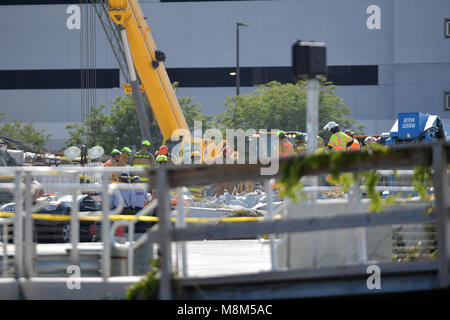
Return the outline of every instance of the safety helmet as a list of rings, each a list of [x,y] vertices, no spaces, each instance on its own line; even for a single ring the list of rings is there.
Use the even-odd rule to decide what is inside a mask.
[[[344,133],[349,136],[352,137],[353,137],[354,134],[355,133],[350,130],[345,130]]]
[[[132,181],[142,181],[140,177],[138,176],[133,176],[132,179]]]
[[[161,155],[167,155],[168,151],[168,147],[166,145],[162,145],[159,149],[159,152],[157,152]]]
[[[148,140],[144,140],[143,142],[142,140],[142,145],[145,146],[150,146],[151,145],[149,141]]]
[[[131,153],[132,153],[130,148],[126,147],[123,147],[121,151],[123,152],[121,153],[128,153],[126,154],[131,155]]]
[[[156,159],[157,162],[166,162],[168,161],[168,157],[165,155],[161,155],[160,153]]]
[[[366,145],[377,141],[376,138],[372,137],[373,136],[369,136],[365,138],[364,143]]]
[[[119,179],[128,179],[130,178],[128,173],[126,172],[121,172],[119,175]]]
[[[120,155],[120,151],[118,149],[114,149],[111,151],[111,155]]]
[[[333,122],[326,123],[328,124],[324,126],[323,129],[324,130],[330,131],[332,128],[340,126],[337,123],[332,121]]]
[[[296,135],[295,140],[304,141],[305,141],[305,135],[302,133]]]

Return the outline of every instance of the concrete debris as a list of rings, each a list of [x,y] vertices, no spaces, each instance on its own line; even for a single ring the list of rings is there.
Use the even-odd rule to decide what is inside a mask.
[[[245,215],[250,215],[267,212],[267,202],[268,198],[265,192],[258,190],[253,192],[232,195],[227,191],[222,195],[218,197],[212,196],[204,196],[201,201],[193,201],[191,196],[190,198],[192,207],[209,208],[224,209],[228,209],[235,213],[244,212]],[[277,190],[274,190],[272,201],[274,209],[281,204]]]

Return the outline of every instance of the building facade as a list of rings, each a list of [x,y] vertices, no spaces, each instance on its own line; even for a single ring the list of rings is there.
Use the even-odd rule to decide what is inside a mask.
[[[224,98],[235,94],[235,76],[230,74],[236,67],[236,23],[241,22],[250,26],[240,28],[241,93],[250,93],[258,85],[273,80],[291,82],[291,45],[298,39],[326,42],[329,79],[338,86],[337,93],[352,110],[352,118],[365,127],[365,134],[379,134],[390,129],[399,112],[421,112],[439,115],[445,121],[450,122],[450,111],[446,107],[446,93],[450,91],[450,34],[450,0],[298,0],[210,1],[140,0],[141,5],[157,46],[167,54],[165,65],[172,81],[178,81],[181,85],[176,95],[194,97],[206,114],[217,114],[226,108],[220,103]],[[45,128],[51,135],[50,150],[57,151],[68,136],[66,124],[80,122],[90,105],[107,104],[116,96],[123,95],[119,67],[94,11],[86,4],[87,0],[3,0],[0,6],[0,113],[5,111],[8,121],[20,120],[34,123],[37,128]],[[95,69],[94,73],[81,73],[80,69]]]

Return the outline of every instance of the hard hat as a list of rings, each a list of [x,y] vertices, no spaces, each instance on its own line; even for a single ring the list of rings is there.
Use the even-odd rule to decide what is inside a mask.
[[[370,136],[369,136],[365,138],[364,143],[364,144],[368,144],[372,142],[376,142],[377,141],[374,137]]]
[[[111,155],[119,154],[120,156],[120,151],[116,149],[114,149],[111,151]]]
[[[344,133],[352,137],[353,137],[354,134],[355,133],[350,130],[345,130],[345,132]]]
[[[142,181],[139,176],[133,176],[132,181]]]
[[[121,151],[123,152],[121,153],[128,153],[126,154],[131,155],[132,152],[131,152],[130,148],[126,147],[123,147]]]
[[[165,155],[161,155],[160,153],[156,159],[157,162],[166,162],[168,161],[168,157]]]
[[[159,154],[162,155],[166,155],[168,152],[168,147],[166,145],[162,145],[159,149]]]
[[[144,140],[142,143],[142,145],[146,146],[150,146],[150,142],[148,140]]]
[[[332,128],[340,126],[337,123],[332,121],[333,122],[326,123],[328,124],[324,126],[323,129],[324,130],[330,131]]]
[[[297,134],[295,138],[297,140],[299,140],[304,141],[305,139],[305,135],[302,133],[298,134]]]
[[[121,172],[119,176],[120,177],[125,178],[129,178],[129,174],[126,172]]]

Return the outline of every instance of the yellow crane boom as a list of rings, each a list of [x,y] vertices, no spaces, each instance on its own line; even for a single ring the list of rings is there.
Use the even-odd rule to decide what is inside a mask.
[[[164,141],[170,139],[175,131],[182,129],[184,137],[192,135],[191,134],[185,118],[183,114],[174,90],[163,63],[165,56],[156,46],[140,6],[138,0],[109,0],[108,5],[108,12],[111,19],[121,30],[125,38],[124,46],[127,46],[131,54],[131,59],[127,59],[130,70],[131,77],[133,82],[133,64],[141,83],[142,89],[146,96],[163,136]],[[131,89],[125,87],[126,91]]]

